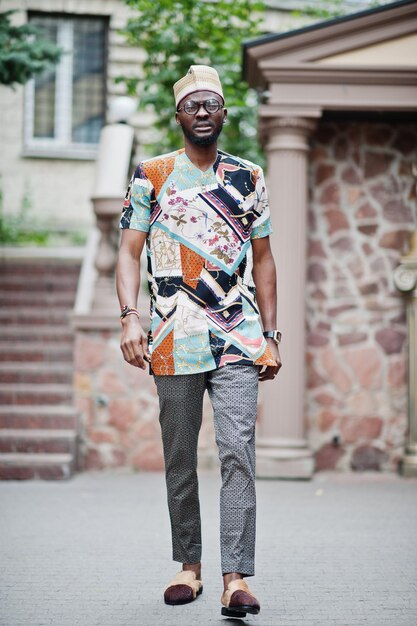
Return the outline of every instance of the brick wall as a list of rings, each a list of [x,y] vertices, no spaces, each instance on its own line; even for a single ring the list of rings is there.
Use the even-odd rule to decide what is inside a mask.
[[[398,264],[402,253],[406,252],[410,234],[415,227],[417,202],[411,169],[417,153],[417,126],[409,123],[321,122],[313,138],[310,166],[310,199],[306,304],[308,325],[307,369],[308,373],[307,414],[309,439],[316,454],[317,469],[395,469],[403,449],[407,421],[406,352],[406,325],[404,300],[393,285],[393,270]]]

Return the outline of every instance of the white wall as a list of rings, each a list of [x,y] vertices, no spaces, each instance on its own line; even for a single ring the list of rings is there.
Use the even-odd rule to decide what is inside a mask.
[[[3,211],[10,213],[18,213],[23,203],[30,207],[30,213],[39,216],[48,221],[51,227],[58,226],[62,224],[71,229],[84,230],[94,221],[90,198],[94,181],[95,161],[61,158],[23,157],[24,87],[20,86],[13,89],[1,86],[0,91],[0,186],[3,196]],[[119,0],[3,0],[1,10],[5,11],[12,8],[19,10],[13,17],[14,23],[25,23],[28,10],[64,13],[110,16],[107,96],[109,105],[112,98],[124,94],[123,85],[116,85],[113,80],[118,74],[135,75],[143,60],[143,51],[125,46],[123,37],[116,31],[125,25],[128,14],[127,6]],[[149,115],[136,115],[133,121],[137,129],[138,140],[143,134],[142,129],[149,127]]]

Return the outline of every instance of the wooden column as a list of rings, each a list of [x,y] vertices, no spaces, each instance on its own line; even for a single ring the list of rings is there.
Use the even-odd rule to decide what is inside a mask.
[[[268,178],[267,183],[269,192],[273,230],[271,242],[277,267],[278,283],[278,326],[283,336],[280,348],[283,366],[276,380],[261,383],[260,388],[262,406],[257,435],[257,473],[258,477],[310,478],[314,468],[313,457],[305,437],[305,293],[306,269],[307,180],[308,139],[315,126],[315,120],[302,117],[278,117],[268,122],[265,129],[267,138]]]

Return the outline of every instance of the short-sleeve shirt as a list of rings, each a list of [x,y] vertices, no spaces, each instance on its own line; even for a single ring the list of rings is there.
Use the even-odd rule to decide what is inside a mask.
[[[148,233],[146,245],[151,317],[150,337],[151,371],[157,375],[190,374],[212,370],[228,364],[242,364],[271,365],[275,363],[263,334],[252,275],[252,239],[268,236],[272,232],[267,194],[262,168],[252,163],[219,150],[213,166],[204,172],[193,164],[183,149],[141,162],[135,170],[127,190],[120,223],[122,229],[134,229]]]

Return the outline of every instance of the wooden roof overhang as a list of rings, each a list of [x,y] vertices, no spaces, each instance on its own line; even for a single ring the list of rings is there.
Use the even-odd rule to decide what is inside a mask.
[[[252,87],[267,91],[267,103],[260,106],[260,117],[295,116],[320,117],[323,111],[351,110],[358,111],[417,111],[417,55],[411,54],[404,64],[404,52],[411,41],[414,50],[417,39],[417,2],[413,0],[403,0],[397,2],[344,17],[331,20],[286,33],[267,36],[244,44],[243,75]],[[392,56],[386,60],[387,53],[372,63],[366,63],[367,51],[376,50],[388,43],[394,43]],[[396,55],[395,49],[396,42],[402,46],[402,55]],[[346,60],[353,51],[356,55],[354,63]]]

